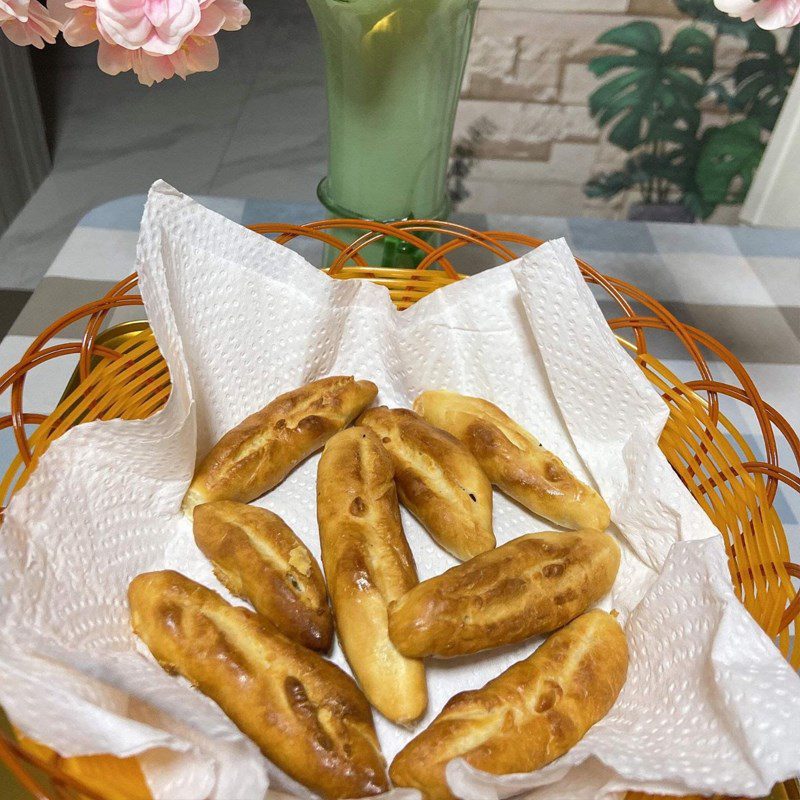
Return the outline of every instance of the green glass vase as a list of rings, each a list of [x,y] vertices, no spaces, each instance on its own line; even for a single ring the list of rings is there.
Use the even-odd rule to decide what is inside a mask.
[[[333,216],[388,221],[411,218],[446,218],[449,211],[446,179],[455,116],[478,0],[308,0],[320,34],[325,54],[329,123],[329,172],[319,185],[318,197]],[[363,253],[371,264],[386,266],[412,266],[419,254],[395,240],[382,243]]]

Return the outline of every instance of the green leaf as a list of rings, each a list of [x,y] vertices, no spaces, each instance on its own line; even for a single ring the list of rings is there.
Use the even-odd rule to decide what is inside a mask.
[[[697,28],[684,28],[677,32],[666,55],[667,61],[672,65],[695,69],[705,81],[713,71],[714,65],[713,44],[711,38],[704,32]]]
[[[777,48],[775,35],[767,30],[752,36],[749,45],[748,57],[741,61],[734,70],[733,77],[736,90],[734,96],[736,106],[749,118],[756,121],[766,130],[771,130],[774,126],[797,69],[800,56],[800,37],[795,29],[790,36],[784,52],[780,52]]]
[[[589,96],[589,108],[591,116],[595,116],[603,109],[614,109],[614,114],[627,107],[623,101],[626,96],[636,91],[635,85],[645,77],[646,73],[642,70],[632,70],[627,73],[613,78],[602,85]]]
[[[660,119],[653,122],[650,129],[650,134],[653,139],[662,142],[668,142],[681,145],[685,147],[699,146],[696,127],[680,128],[674,122],[663,119]]]
[[[762,74],[755,74],[753,78],[742,84],[741,88],[736,93],[737,102],[743,107],[745,107],[752,103],[761,96],[762,101],[769,102],[769,97],[774,94],[774,86],[769,77]]]
[[[643,66],[648,66],[652,60],[651,56],[639,54],[631,55],[612,54],[593,58],[588,65],[589,70],[598,77],[600,77],[613,70],[625,66],[630,66],[634,67]]]
[[[616,120],[609,133],[609,141],[623,149],[630,151],[641,143],[645,119],[649,119],[652,114],[652,104],[649,99],[655,88],[656,74],[651,71],[640,69],[635,69],[610,79],[593,92],[589,99],[590,113],[597,118],[598,124],[602,127]]]
[[[703,85],[688,75],[676,69],[669,68],[664,70],[664,77],[670,81],[668,85],[677,89],[677,93],[680,98],[688,100],[688,105],[694,106],[705,94],[705,90]]]
[[[749,58],[738,63],[734,70],[734,80],[737,85],[754,75],[765,72],[765,65],[769,63],[769,60],[762,58]]]
[[[772,32],[756,27],[754,30],[750,31],[747,37],[748,51],[763,53],[770,56],[776,52],[776,37]]]
[[[698,128],[700,121],[700,112],[697,106],[689,102],[678,93],[665,89],[659,93],[661,105],[655,118],[663,120],[668,124],[693,130]],[[654,137],[648,133],[647,141],[654,141]]]
[[[706,94],[704,82],[713,70],[713,44],[706,33],[691,27],[680,30],[675,36],[666,51],[661,52],[661,31],[651,22],[634,21],[609,31],[599,37],[598,42],[629,48],[633,54],[609,54],[592,60],[590,68],[598,77],[620,69],[618,74],[606,81],[589,98],[589,109],[601,128],[610,124],[609,141],[630,152],[642,144],[660,141],[651,125],[660,119],[675,126],[682,120],[684,129],[696,129],[699,122],[699,102]]]
[[[607,173],[602,173],[591,178],[584,186],[584,192],[587,197],[611,199],[621,192],[632,187],[634,184],[631,174],[627,171],[623,170]]]
[[[676,0],[676,6],[681,12],[695,19],[704,19],[706,14],[711,10],[716,10],[712,3],[707,0]]]
[[[643,121],[645,113],[644,109],[640,106],[636,106],[627,114],[620,118],[611,130],[609,134],[609,141],[621,148],[627,151],[631,151],[641,143]]]
[[[710,128],[705,133],[697,165],[696,182],[704,202],[716,205],[728,202],[734,202],[743,197],[749,188],[755,171],[763,155],[764,145],[761,140],[761,128],[755,120],[747,119],[719,128]],[[733,184],[738,178],[740,182],[739,190],[734,191]]]
[[[662,37],[660,29],[653,23],[648,21],[635,20],[619,27],[608,30],[598,38],[597,43],[627,47],[637,52],[656,55],[660,52]]]

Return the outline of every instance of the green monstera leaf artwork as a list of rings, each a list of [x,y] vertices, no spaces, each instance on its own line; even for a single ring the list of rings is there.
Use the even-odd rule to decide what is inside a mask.
[[[757,120],[745,119],[726,126],[709,128],[704,132],[696,168],[696,182],[704,202],[715,205],[727,202],[740,202],[749,189],[765,147],[761,138],[761,130]]]
[[[754,119],[765,129],[772,131],[794,77],[800,57],[800,29],[794,27],[783,52],[778,49],[775,36],[768,32],[760,30],[749,38],[748,57],[738,64],[733,73],[736,89],[734,96],[738,108],[750,119]]]
[[[597,57],[590,62],[589,68],[598,78],[618,69],[622,73],[612,78],[591,94],[588,108],[601,127],[613,121],[608,140],[629,152],[650,138],[650,126],[666,121],[691,129],[699,124],[700,114],[698,103],[705,93],[704,82],[713,71],[713,44],[709,36],[698,29],[686,28],[678,32],[669,46],[664,50],[660,28],[650,21],[633,21],[599,36],[598,43],[619,46],[633,51],[627,54],[613,54]]]
[[[720,204],[741,203],[749,187],[800,62],[800,26],[787,38],[778,39],[774,33],[760,29],[752,22],[733,19],[714,8],[713,0],[674,0],[679,11],[696,21],[678,30],[668,41],[655,23],[639,19],[604,32],[597,43],[614,47],[616,51],[593,58],[588,65],[592,73],[604,82],[590,95],[589,110],[611,143],[629,154],[620,169],[594,175],[584,186],[586,196],[607,199],[635,189],[645,205],[680,203],[696,217],[707,219]],[[737,65],[727,73],[715,65],[715,42],[726,35],[746,42],[746,51]],[[715,112],[711,117],[704,117],[703,111]]]

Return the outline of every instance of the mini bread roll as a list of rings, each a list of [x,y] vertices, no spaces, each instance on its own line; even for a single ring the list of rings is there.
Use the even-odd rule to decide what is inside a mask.
[[[577,532],[551,532],[528,534],[478,556],[416,586],[389,607],[389,634],[399,652],[411,657],[453,657],[512,643],[559,628],[584,611],[607,593],[613,584],[620,564],[620,550],[614,539],[606,533],[590,530]]]
[[[340,643],[358,681],[372,705],[389,719],[400,724],[409,724],[423,714],[427,705],[427,692],[423,662],[401,656],[388,637],[387,606],[416,585],[418,580],[412,555],[402,529],[391,460],[376,434],[364,427],[355,427],[337,434],[326,445],[318,466],[317,493],[317,510],[323,562]]]
[[[369,381],[357,381],[352,377],[337,376],[319,380],[279,396],[264,408],[247,418],[221,438],[199,465],[183,502],[183,512],[191,518],[195,505],[216,500],[251,501],[278,485],[295,466],[323,446],[330,437],[350,424],[377,396],[377,387]]]
[[[194,510],[194,538],[199,548],[212,563],[216,577],[234,594],[250,602],[258,613],[270,620],[284,635],[311,649],[326,651],[330,648],[333,632],[333,624],[322,571],[309,550],[279,516],[268,510],[232,501],[216,501],[198,506]]]
[[[478,690],[460,693],[453,697],[429,726],[397,754],[389,770],[394,786],[419,789],[427,800],[454,800],[445,776],[446,765],[453,759],[462,758],[473,767],[494,774],[526,773],[539,769],[565,753],[579,741],[592,726],[606,715],[615,702],[625,682],[628,665],[628,650],[624,633],[615,619],[604,611],[594,610],[579,617],[547,639],[530,657],[517,663]]]
[[[142,574],[133,580],[128,591],[132,626],[164,669],[181,675],[218,704],[243,733],[253,740],[269,760],[297,781],[326,798],[351,798],[377,794],[388,789],[385,765],[376,736],[370,706],[353,680],[335,665],[284,637],[267,621],[247,609],[228,604],[217,593],[171,570]]]
[[[415,516],[438,544],[459,559],[464,560],[491,549],[496,545],[492,525],[492,493],[491,484],[475,459],[462,443],[450,434],[434,427],[413,411],[380,407],[364,411],[358,422],[379,435],[394,464],[395,480],[400,500]]]
[[[492,484],[533,512],[558,525],[573,529],[587,528],[604,530],[610,523],[610,511],[604,500],[594,489],[578,480],[556,455],[546,450],[540,442],[489,401],[445,391],[425,391],[414,401],[414,410],[432,424],[449,432],[465,444],[475,457]]]

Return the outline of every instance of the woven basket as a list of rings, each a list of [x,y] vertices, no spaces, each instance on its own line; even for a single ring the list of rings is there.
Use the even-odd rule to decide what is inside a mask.
[[[800,600],[791,579],[800,577],[800,566],[791,563],[784,531],[773,504],[779,487],[800,492],[800,440],[784,418],[764,401],[741,363],[729,350],[704,332],[679,322],[665,307],[632,285],[600,273],[579,260],[584,280],[601,288],[619,307],[619,315],[607,321],[621,344],[662,395],[671,412],[659,445],[670,463],[722,534],[728,555],[731,580],[737,596],[795,669],[800,668],[800,642],[797,635]],[[75,424],[96,419],[139,419],[151,415],[165,403],[170,393],[169,373],[146,322],[100,333],[105,319],[112,309],[141,303],[132,274],[100,299],[73,311],[52,324],[31,344],[21,361],[0,379],[0,393],[10,391],[11,415],[0,419],[0,429],[12,426],[19,453],[0,483],[0,505],[25,483],[50,443]],[[366,278],[387,287],[396,306],[403,309],[440,287],[461,279],[447,256],[467,244],[488,250],[501,262],[518,257],[512,247],[528,249],[542,244],[539,240],[514,233],[494,232],[482,233],[450,223],[414,220],[389,225],[352,220],[325,220],[301,226],[268,223],[250,227],[285,244],[298,237],[310,237],[331,246],[339,254],[327,272],[336,278]],[[0,737],[0,757],[36,798],[91,798],[95,800],[145,800],[150,797],[136,759],[118,759],[107,755],[67,759],[22,737]],[[80,358],[72,386],[50,416],[26,413],[23,404],[26,373],[52,358],[77,354]],[[394,237],[424,253],[418,270],[370,268],[359,254],[362,248],[386,236]],[[648,350],[650,331],[663,331],[680,342],[697,370],[691,380],[681,381]],[[759,459],[723,412],[727,403],[749,407],[757,420],[764,460]],[[47,342],[70,324],[86,319],[83,341],[49,346]],[[705,354],[727,365],[737,383],[715,380]],[[782,438],[795,459],[790,471],[778,464],[778,439]],[[363,229],[363,235],[349,246],[330,233],[339,229]],[[794,783],[779,789],[781,797],[800,797]],[[436,234],[437,245],[416,236]],[[24,425],[38,425],[29,436]]]

